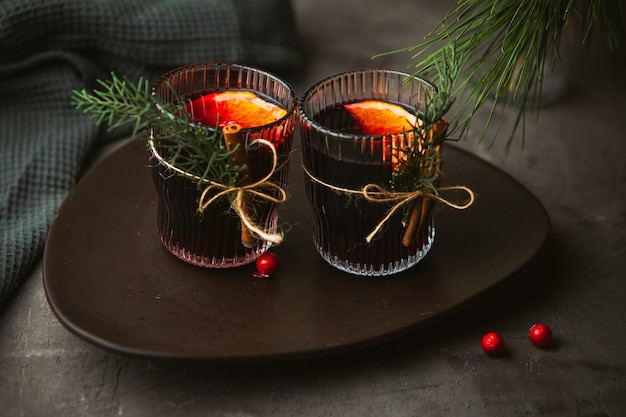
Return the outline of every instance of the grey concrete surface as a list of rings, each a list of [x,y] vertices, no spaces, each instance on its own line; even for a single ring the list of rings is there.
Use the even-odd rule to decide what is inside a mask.
[[[477,303],[419,332],[383,345],[333,357],[288,362],[212,364],[159,361],[113,355],[70,334],[54,317],[44,296],[40,266],[9,303],[0,310],[0,416],[14,417],[61,416],[211,416],[222,417],[299,416],[558,416],[617,417],[626,415],[626,225],[626,84],[622,75],[626,67],[626,53],[611,55],[600,46],[578,56],[569,87],[562,98],[528,123],[524,148],[517,142],[507,156],[500,141],[492,147],[476,144],[474,131],[461,146],[500,167],[530,189],[547,208],[554,228],[545,254],[518,277]],[[396,55],[372,61],[372,54],[414,44],[442,15],[451,1],[403,0],[373,1],[294,0],[307,62],[290,80],[300,92],[317,80],[335,72],[368,66],[406,69],[408,55]],[[524,337],[531,324],[541,321],[551,324],[556,340],[550,349],[537,349]],[[481,335],[494,329],[507,337],[508,354],[499,358],[488,357],[480,348]]]

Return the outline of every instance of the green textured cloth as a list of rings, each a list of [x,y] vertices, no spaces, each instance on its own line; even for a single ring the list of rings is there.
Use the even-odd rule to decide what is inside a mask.
[[[56,211],[75,183],[90,152],[106,140],[113,140],[129,132],[106,133],[104,128],[97,128],[92,120],[71,107],[70,98],[72,89],[93,88],[97,78],[109,78],[111,70],[135,80],[141,75],[151,81],[169,69],[194,62],[217,61],[244,63],[277,72],[287,71],[298,63],[298,55],[294,44],[295,32],[292,10],[288,0],[0,0],[0,303],[6,300],[28,273],[42,252],[47,234]]]

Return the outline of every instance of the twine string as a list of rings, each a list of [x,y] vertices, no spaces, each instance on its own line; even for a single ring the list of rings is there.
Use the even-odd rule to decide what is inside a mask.
[[[365,241],[369,244],[395,212],[406,204],[420,197],[431,198],[455,209],[461,210],[469,208],[473,203],[475,199],[475,194],[468,186],[460,185],[438,187],[436,192],[424,187],[410,192],[402,192],[390,191],[379,185],[375,184],[368,184],[360,190],[355,190],[336,186],[325,182],[316,177],[302,164],[303,171],[311,180],[332,190],[338,192],[355,195],[361,195],[368,201],[374,203],[394,203],[375,227],[366,237]],[[467,201],[462,204],[458,204],[439,195],[440,191],[465,191],[469,197]]]
[[[154,137],[151,136],[148,142],[152,153],[161,164],[181,175],[208,184],[203,190],[198,203],[198,210],[201,214],[211,205],[224,196],[231,197],[231,207],[246,226],[256,235],[262,239],[275,244],[281,243],[284,237],[282,233],[268,233],[262,226],[258,225],[244,209],[244,200],[249,196],[255,196],[266,201],[278,204],[284,204],[287,200],[286,191],[280,186],[270,181],[278,168],[278,155],[275,147],[270,141],[263,139],[255,139],[251,144],[258,144],[268,147],[272,153],[272,166],[268,173],[258,181],[242,186],[231,186],[202,178],[176,167],[164,159],[155,148]],[[273,195],[273,191],[279,192],[277,197]]]

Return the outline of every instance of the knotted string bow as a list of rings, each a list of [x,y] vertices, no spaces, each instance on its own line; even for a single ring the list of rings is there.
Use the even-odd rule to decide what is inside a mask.
[[[342,192],[348,194],[361,195],[368,201],[375,203],[395,203],[387,212],[385,216],[366,238],[366,242],[370,243],[380,230],[393,215],[395,212],[406,204],[420,197],[424,197],[431,198],[455,209],[465,209],[471,206],[475,200],[475,196],[473,192],[469,187],[461,185],[441,187],[437,188],[437,193],[426,188],[422,188],[409,192],[402,192],[390,191],[376,184],[368,184],[360,190],[353,190],[332,185],[317,178],[303,165],[303,169],[305,173],[311,180],[331,189],[338,192]],[[438,193],[441,191],[452,191],[457,190],[468,192],[469,198],[467,202],[463,204],[458,204],[442,197]]]
[[[159,162],[168,168],[182,175],[195,180],[200,180],[208,185],[204,189],[198,203],[198,211],[201,213],[222,197],[227,196],[231,197],[231,207],[250,230],[257,236],[274,244],[280,244],[284,237],[282,233],[269,233],[256,223],[244,209],[244,200],[247,195],[255,196],[266,201],[281,204],[287,202],[287,195],[284,189],[270,180],[278,168],[278,157],[276,149],[272,143],[264,139],[256,139],[250,144],[260,144],[269,148],[272,153],[272,167],[264,177],[253,183],[242,186],[235,186],[227,185],[201,178],[176,167],[164,159],[155,148],[153,136],[149,140],[150,149]],[[278,192],[278,197],[274,196],[272,191]],[[215,191],[215,195],[210,196]]]
[[[474,193],[469,187],[461,185],[440,187],[437,188],[437,193],[426,188],[422,188],[409,192],[397,192],[387,190],[376,184],[368,184],[362,189],[361,193],[367,201],[378,203],[396,203],[388,211],[384,217],[366,238],[366,240],[369,244],[388,220],[397,210],[416,198],[423,197],[430,198],[440,202],[450,207],[461,210],[469,207],[473,204],[475,197]],[[467,192],[469,199],[465,204],[457,204],[450,200],[441,197],[438,193],[442,191],[451,191],[454,190],[459,190]]]

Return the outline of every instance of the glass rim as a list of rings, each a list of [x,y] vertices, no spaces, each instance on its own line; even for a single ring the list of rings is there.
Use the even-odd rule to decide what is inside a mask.
[[[166,79],[170,78],[174,75],[187,71],[196,71],[197,68],[217,68],[221,67],[228,68],[237,68],[252,71],[265,76],[271,78],[281,84],[289,94],[290,102],[290,108],[286,109],[286,114],[274,121],[263,125],[245,128],[240,129],[247,133],[255,133],[281,124],[299,111],[299,99],[295,90],[292,85],[282,78],[268,71],[252,66],[237,63],[219,62],[215,62],[208,62],[188,64],[171,69],[159,77],[154,83],[151,88],[151,94],[155,95],[158,89],[164,84]],[[193,125],[211,131],[217,131],[216,127],[194,122]]]
[[[299,115],[305,124],[324,134],[330,134],[338,138],[351,140],[355,138],[366,138],[377,139],[392,136],[392,134],[373,135],[361,134],[350,134],[324,126],[315,120],[306,113],[304,109],[304,104],[308,97],[321,85],[335,78],[339,78],[351,74],[379,72],[389,74],[396,75],[415,80],[430,87],[435,91],[439,90],[434,83],[416,75],[402,71],[390,69],[370,68],[365,69],[350,70],[334,74],[318,81],[306,90],[298,104],[299,110]]]

